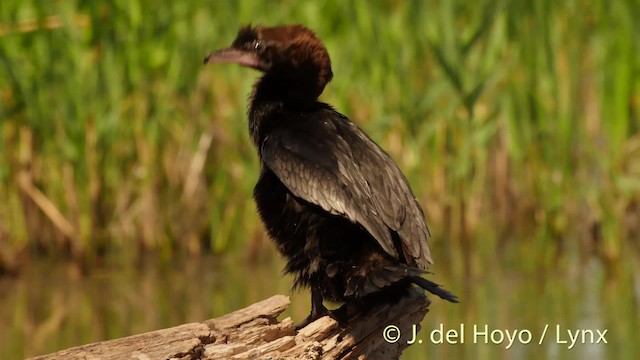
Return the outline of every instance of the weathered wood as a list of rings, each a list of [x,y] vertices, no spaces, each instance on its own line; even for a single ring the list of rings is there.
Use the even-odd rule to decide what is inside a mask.
[[[350,308],[348,325],[342,325],[330,317],[323,317],[296,332],[292,320],[288,317],[279,322],[277,318],[290,304],[289,297],[277,295],[229,314],[200,323],[193,323],[133,336],[85,345],[34,358],[34,360],[91,359],[142,359],[146,360],[167,359],[193,360],[198,359],[269,359],[273,360],[298,359],[396,359],[408,345],[414,324],[419,324],[428,311],[429,301],[420,290],[413,290],[396,304],[381,304],[361,314]],[[397,343],[389,343],[383,339],[383,330],[389,325],[396,325],[403,335]]]

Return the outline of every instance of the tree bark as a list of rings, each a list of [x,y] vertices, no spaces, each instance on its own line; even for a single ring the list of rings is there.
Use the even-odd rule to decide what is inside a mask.
[[[93,359],[150,359],[179,359],[183,360],[210,359],[270,359],[274,360],[295,359],[397,359],[413,337],[413,331],[419,329],[419,324],[428,311],[429,301],[421,290],[412,290],[396,304],[379,304],[366,311],[350,309],[346,326],[326,315],[296,332],[292,319],[288,317],[278,322],[277,317],[290,305],[288,296],[277,295],[226,315],[199,323],[191,323],[138,335],[80,346],[33,358],[31,360]],[[402,337],[392,344],[383,337],[383,331],[390,325],[397,326]],[[389,334],[393,336],[397,334],[394,328]]]

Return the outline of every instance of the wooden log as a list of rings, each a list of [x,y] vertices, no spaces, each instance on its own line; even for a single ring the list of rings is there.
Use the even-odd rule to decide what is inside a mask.
[[[274,360],[297,359],[397,359],[411,340],[414,323],[419,330],[418,325],[428,311],[429,301],[421,290],[413,289],[396,304],[380,304],[362,313],[349,308],[348,325],[340,324],[330,316],[322,317],[296,332],[292,319],[288,317],[278,322],[277,317],[290,305],[288,296],[277,295],[226,315],[199,323],[192,323],[133,336],[80,346],[33,358],[39,360],[86,359],[98,360],[119,359],[163,360],[170,359],[190,360],[219,359],[270,359]],[[396,325],[402,335],[399,341],[392,343],[385,340],[382,332],[390,325]],[[390,335],[396,334],[393,330]]]

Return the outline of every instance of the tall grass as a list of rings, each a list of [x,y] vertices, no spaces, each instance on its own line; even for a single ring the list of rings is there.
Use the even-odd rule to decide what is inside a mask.
[[[8,1],[0,2],[0,269],[16,269],[25,255],[34,252],[72,257],[90,266],[110,252],[131,256],[152,250],[167,259],[180,252],[259,251],[265,238],[250,197],[259,169],[246,129],[246,96],[257,74],[234,66],[202,67],[202,57],[210,50],[230,44],[239,26],[248,23],[278,24],[300,22],[316,30],[329,49],[336,77],[322,97],[366,129],[400,164],[425,208],[436,237],[433,243],[466,271],[472,271],[479,257],[490,259],[508,247],[529,254],[533,264],[552,264],[570,250],[585,255],[595,254],[611,265],[640,238],[640,56],[640,29],[632,14],[640,13],[638,1],[516,1],[306,2],[284,1],[277,6],[249,1],[176,2],[161,4],[146,0],[99,2],[71,1]]]

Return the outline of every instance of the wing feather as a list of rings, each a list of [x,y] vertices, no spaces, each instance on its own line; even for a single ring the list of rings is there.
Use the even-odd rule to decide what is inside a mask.
[[[262,161],[295,196],[320,207],[331,214],[342,216],[364,227],[389,255],[399,258],[401,252],[409,264],[413,263],[422,268],[427,268],[431,261],[427,240],[429,234],[422,210],[416,200],[405,177],[390,157],[362,131],[347,118],[331,109],[326,109],[307,117],[302,125],[280,118],[282,126],[270,129],[269,135],[263,139],[260,148]],[[392,232],[396,233],[400,241],[400,250],[394,243]]]

